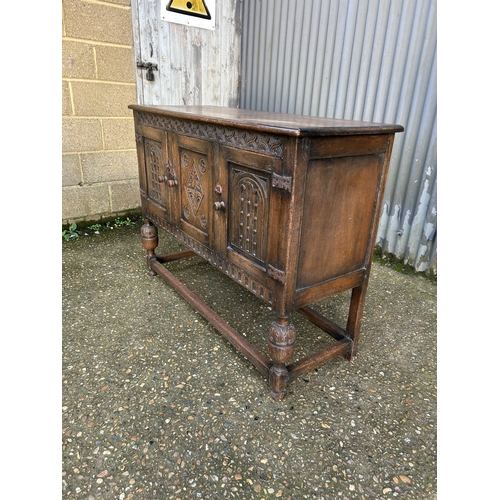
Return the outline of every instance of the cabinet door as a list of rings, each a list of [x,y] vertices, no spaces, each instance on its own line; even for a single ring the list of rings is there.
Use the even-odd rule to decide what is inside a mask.
[[[168,148],[170,140],[169,135],[163,131],[145,126],[140,126],[138,132],[138,141],[137,148],[139,168],[139,179],[142,199],[144,204],[160,216],[172,221],[170,216],[172,199],[172,194],[168,187],[167,180],[170,174],[168,156]]]
[[[176,135],[171,148],[172,167],[178,179],[176,205],[173,211],[178,227],[187,234],[203,244],[210,247],[212,242],[213,180],[213,146],[211,142],[184,136]]]
[[[214,225],[217,229],[219,249],[224,251],[227,259],[265,284],[268,264],[275,264],[278,235],[275,229],[278,224],[280,208],[280,194],[272,188],[272,172],[280,169],[281,160],[265,155],[223,147],[220,152],[220,176],[221,198],[226,206],[225,214],[217,215]]]

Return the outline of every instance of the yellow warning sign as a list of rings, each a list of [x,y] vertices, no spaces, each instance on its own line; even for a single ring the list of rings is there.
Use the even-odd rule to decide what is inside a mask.
[[[192,0],[188,1],[184,0],[171,0],[167,6],[167,10],[169,11],[205,19],[211,19],[211,15],[206,5],[204,0]]]

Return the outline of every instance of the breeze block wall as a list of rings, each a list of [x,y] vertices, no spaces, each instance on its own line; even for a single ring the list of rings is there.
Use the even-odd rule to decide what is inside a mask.
[[[62,151],[62,224],[105,218],[139,209],[140,203],[133,117],[127,105],[136,102],[135,68],[130,0],[63,0],[62,5]]]

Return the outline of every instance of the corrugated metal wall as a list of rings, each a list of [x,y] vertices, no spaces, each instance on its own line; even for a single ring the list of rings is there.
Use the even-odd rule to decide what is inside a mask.
[[[242,66],[240,108],[400,124],[405,127],[405,132],[396,136],[377,241],[383,251],[395,255],[417,270],[437,274],[436,135],[437,106],[436,97],[436,0],[251,0],[243,0]]]

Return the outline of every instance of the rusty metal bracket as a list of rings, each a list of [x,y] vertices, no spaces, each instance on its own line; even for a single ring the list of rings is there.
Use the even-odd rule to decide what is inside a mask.
[[[272,187],[279,189],[281,189],[291,193],[292,189],[292,177],[288,176],[282,176],[273,172],[272,175]]]
[[[285,272],[276,268],[268,263],[268,275],[272,278],[278,281],[283,284],[285,283]]]

